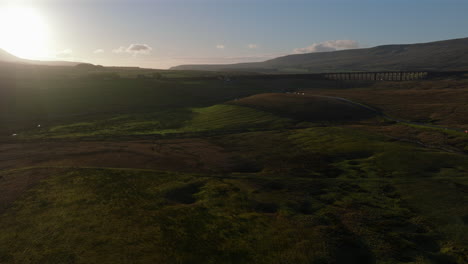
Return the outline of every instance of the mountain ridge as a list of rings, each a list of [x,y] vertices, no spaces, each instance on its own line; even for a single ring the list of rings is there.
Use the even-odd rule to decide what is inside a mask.
[[[288,55],[261,62],[248,63],[207,65],[182,65],[170,68],[172,70],[191,70],[224,71],[240,70],[245,71],[268,72],[292,72],[303,73],[326,72],[353,71],[394,71],[417,70],[433,70],[437,71],[454,70],[468,70],[468,38],[460,38],[456,39],[437,41],[424,43],[406,44],[391,44],[378,46],[370,48],[363,48],[335,51]]]

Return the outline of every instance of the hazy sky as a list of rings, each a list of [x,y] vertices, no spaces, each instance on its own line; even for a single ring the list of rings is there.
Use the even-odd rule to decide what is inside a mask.
[[[0,0],[0,7],[3,11],[0,29],[0,47],[24,57],[83,61],[106,65],[125,65],[160,68],[190,63],[222,63],[259,61],[286,54],[374,46],[383,44],[424,42],[455,38],[468,37],[468,1],[463,0],[300,0],[114,0]]]

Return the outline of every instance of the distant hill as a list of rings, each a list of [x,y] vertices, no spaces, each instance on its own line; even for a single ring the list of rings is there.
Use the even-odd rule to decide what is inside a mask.
[[[49,61],[29,60],[20,58],[13,55],[9,53],[4,50],[0,49],[0,63],[15,63],[33,65],[57,66],[75,66],[79,64],[81,64],[76,62],[62,61]]]
[[[21,60],[21,59],[1,49],[0,50],[0,61],[3,62],[20,62]]]
[[[457,39],[416,44],[387,45],[368,48],[326,52],[290,55],[269,60],[263,62],[220,65],[183,65],[171,68],[173,70],[239,71],[274,72],[290,72],[294,73],[321,72],[358,71],[393,71],[416,70],[433,70],[437,71],[456,70],[468,70],[468,38]]]

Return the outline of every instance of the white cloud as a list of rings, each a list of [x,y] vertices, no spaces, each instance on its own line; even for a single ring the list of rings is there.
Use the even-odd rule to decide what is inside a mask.
[[[106,52],[102,49],[97,49],[92,53],[97,54],[103,53]]]
[[[152,51],[152,47],[146,44],[131,44],[126,48],[122,46],[121,46],[118,48],[112,50],[113,53],[122,53],[139,54],[148,54]]]
[[[215,46],[217,47],[215,48],[220,49],[225,49],[225,45],[221,44],[219,44]]]
[[[248,47],[250,49],[257,49],[258,47],[258,45],[256,44],[248,44],[247,48]]]
[[[113,53],[122,53],[126,52],[126,48],[122,46],[119,46],[121,47],[112,50]]]
[[[74,52],[70,49],[66,49],[61,51],[56,52],[56,57],[59,58],[68,58],[72,57],[73,53]]]
[[[151,52],[152,48],[149,45],[145,44],[132,44],[127,48],[127,52],[132,53],[146,54],[150,52]]]
[[[293,51],[296,53],[303,53],[322,52],[333,51],[351,49],[359,48],[359,44],[357,41],[351,40],[331,40],[329,41],[322,42],[318,43],[315,43],[307,47],[303,48],[298,48]]]

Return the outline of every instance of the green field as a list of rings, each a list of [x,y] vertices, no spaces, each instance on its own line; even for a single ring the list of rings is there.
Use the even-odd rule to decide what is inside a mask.
[[[133,135],[159,135],[215,131],[232,130],[238,130],[278,128],[286,127],[293,124],[293,120],[276,116],[266,112],[240,106],[222,104],[201,108],[183,109],[131,115],[120,115],[112,118],[54,126],[50,128],[41,128],[21,134],[20,137],[29,138],[68,138],[106,136]]]

